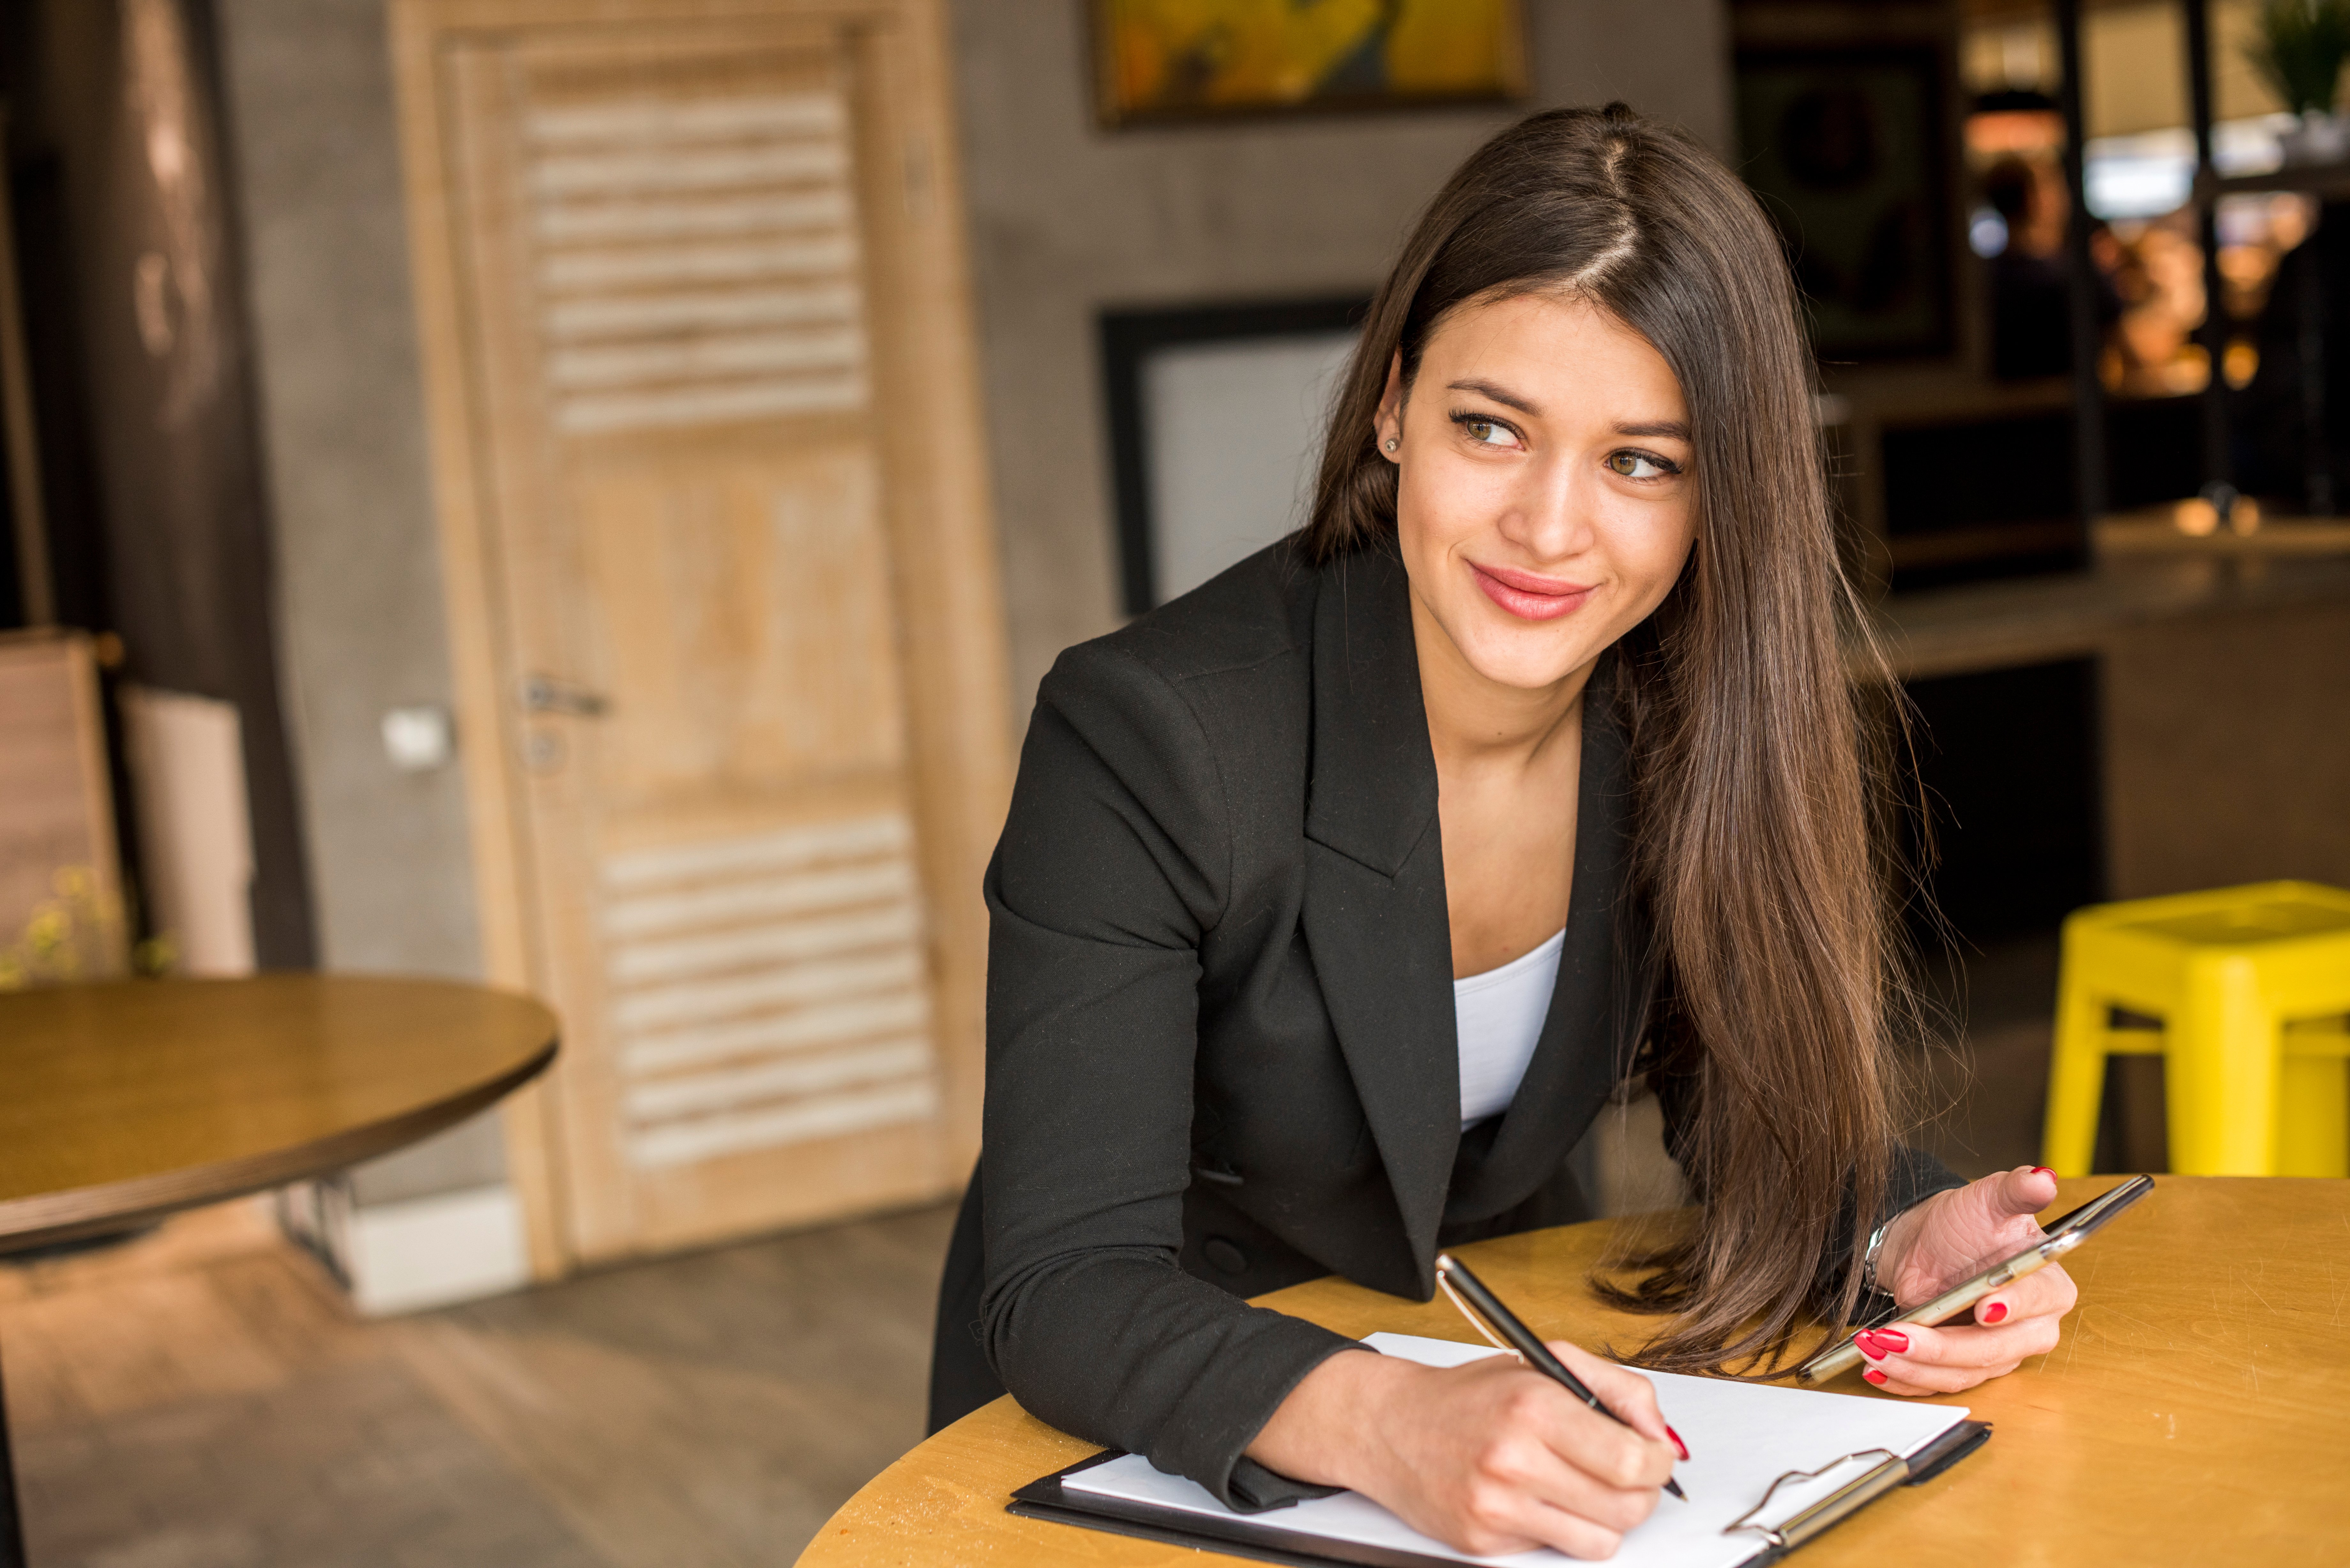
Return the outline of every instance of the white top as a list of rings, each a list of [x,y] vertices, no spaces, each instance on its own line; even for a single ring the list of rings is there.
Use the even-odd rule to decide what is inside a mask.
[[[1513,1097],[1530,1063],[1555,991],[1565,932],[1564,929],[1538,947],[1502,967],[1454,981],[1462,1128],[1503,1112]]]

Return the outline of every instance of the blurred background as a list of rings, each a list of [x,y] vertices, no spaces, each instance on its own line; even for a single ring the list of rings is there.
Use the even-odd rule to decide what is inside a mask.
[[[1808,301],[1847,556],[1915,714],[1942,926],[1916,922],[1939,1039],[1917,1059],[1918,1137],[1968,1175],[2038,1158],[2062,918],[2083,904],[2290,876],[2350,886],[2350,524],[2335,519],[2350,420],[2350,129],[2336,109],[2350,12],[2334,0],[0,0],[8,213],[0,304],[6,474],[0,635],[0,987],[307,969],[480,980],[546,997],[565,1024],[556,1066],[502,1108],[350,1172],[110,1241],[0,1261],[0,1348],[33,1557],[95,1568],[295,1563],[728,1563],[787,1560],[849,1492],[920,1437],[931,1309],[950,1217],[976,1152],[984,924],[976,892],[1035,684],[1058,651],[1188,589],[1298,523],[1323,408],[1368,296],[1419,207],[1479,140],[1531,109],[1619,99],[1691,131],[1745,176],[1783,229]],[[1576,1154],[1609,1213],[1678,1201],[1650,1105],[1631,1098]],[[2164,1169],[2160,1058],[2113,1065],[2097,1168]]]

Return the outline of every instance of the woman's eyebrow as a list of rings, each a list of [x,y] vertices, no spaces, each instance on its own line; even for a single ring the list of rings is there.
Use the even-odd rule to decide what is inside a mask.
[[[1465,379],[1448,383],[1449,389],[1475,393],[1533,417],[1540,418],[1542,410],[1537,404],[1491,381],[1476,379]],[[1613,427],[1614,433],[1626,437],[1677,440],[1685,442],[1691,441],[1690,428],[1686,422],[1674,421],[1619,422]]]
[[[1632,423],[1619,423],[1613,427],[1615,433],[1623,436],[1670,439],[1687,442],[1691,440],[1689,425],[1680,421],[1667,421]]]
[[[1462,379],[1449,383],[1449,389],[1476,393],[1530,416],[1540,417],[1541,410],[1537,405],[1491,382],[1480,379]]]

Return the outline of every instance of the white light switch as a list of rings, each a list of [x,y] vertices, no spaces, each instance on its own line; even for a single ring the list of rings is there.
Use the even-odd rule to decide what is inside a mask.
[[[446,765],[454,755],[453,724],[448,710],[437,705],[414,705],[386,710],[380,722],[386,753],[394,767],[411,773],[434,770]]]

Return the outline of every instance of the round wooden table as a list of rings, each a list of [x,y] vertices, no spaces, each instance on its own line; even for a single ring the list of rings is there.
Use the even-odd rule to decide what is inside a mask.
[[[2339,1563],[2350,1560],[2350,1180],[2158,1177],[2156,1191],[2097,1236],[2070,1264],[2083,1295],[2058,1350],[2008,1377],[1954,1397],[1996,1428],[1988,1446],[1932,1481],[1893,1493],[1800,1552],[1804,1567],[2113,1563]],[[800,1559],[801,1568],[1015,1563],[1026,1568],[1171,1568],[1238,1559],[1007,1514],[1012,1490],[1097,1450],[1029,1417],[1007,1397],[981,1409],[918,1447],[864,1488],[830,1520]],[[1581,1284],[1615,1228],[1604,1221],[1472,1244],[1460,1253],[1540,1332],[1593,1345],[1636,1343],[1646,1321],[1601,1308]],[[1471,1342],[1476,1335],[1441,1297],[1423,1305],[1327,1278],[1261,1297],[1260,1302],[1353,1335],[1384,1330]],[[2057,1212],[2116,1184],[2115,1177],[2062,1181]],[[1854,1375],[1831,1387],[1880,1398]]]
[[[234,980],[130,981],[0,992],[0,1253],[120,1230],[176,1211],[320,1175],[403,1147],[480,1112],[545,1068],[556,1053],[557,1021],[529,997],[441,981],[285,973]],[[21,1564],[23,1552],[5,1422],[0,1415],[0,1568]]]

